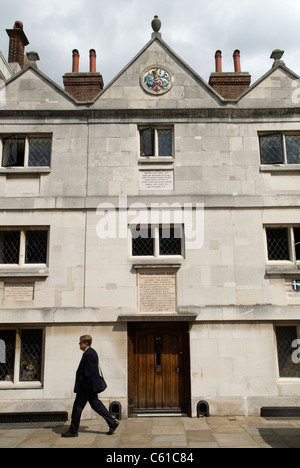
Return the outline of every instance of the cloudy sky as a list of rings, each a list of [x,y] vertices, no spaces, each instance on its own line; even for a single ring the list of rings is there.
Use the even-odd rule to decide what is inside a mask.
[[[10,0],[1,4],[0,31],[0,49],[6,58],[8,53],[8,37],[5,30],[13,27],[15,20],[21,20],[24,25],[24,31],[30,43],[25,51],[36,50],[40,55],[39,69],[61,86],[64,73],[71,72],[72,62],[72,50],[76,48],[80,53],[80,71],[84,72],[89,70],[89,50],[93,48],[97,53],[97,71],[101,72],[106,86],[143,47],[151,38],[152,29],[150,24],[155,14],[162,20],[162,39],[207,82],[210,74],[214,69],[214,55],[216,50],[223,50],[223,71],[233,71],[233,51],[238,48],[241,52],[242,71],[250,72],[253,83],[270,69],[273,62],[270,58],[271,52],[278,47],[286,51],[283,59],[288,67],[300,76],[300,0],[210,0],[154,0],[148,1],[134,0]]]

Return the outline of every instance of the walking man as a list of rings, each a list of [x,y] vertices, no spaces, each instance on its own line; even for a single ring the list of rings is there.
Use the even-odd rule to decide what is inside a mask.
[[[105,419],[109,427],[108,435],[112,435],[120,424],[109,412],[103,404],[98,398],[98,394],[100,391],[99,383],[100,385],[99,361],[98,356],[95,350],[91,348],[92,341],[92,337],[88,335],[80,336],[80,348],[84,353],[76,373],[76,378],[74,391],[77,395],[73,407],[71,419],[71,425],[68,431],[61,436],[66,438],[73,437],[78,437],[78,431],[82,412],[88,401],[93,410]]]

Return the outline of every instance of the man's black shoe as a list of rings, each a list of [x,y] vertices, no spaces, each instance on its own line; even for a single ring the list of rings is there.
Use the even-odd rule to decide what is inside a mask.
[[[66,431],[68,432],[62,433],[62,437],[65,438],[73,438],[78,437],[78,433],[71,432],[70,430]]]
[[[117,420],[110,428],[110,429],[107,433],[107,435],[113,435],[118,427],[119,426],[119,422]]]

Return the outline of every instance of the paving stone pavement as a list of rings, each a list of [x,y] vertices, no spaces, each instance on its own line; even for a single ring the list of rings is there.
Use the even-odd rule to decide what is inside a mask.
[[[227,448],[300,448],[300,420],[268,420],[258,417],[214,417],[199,419],[193,419],[185,417],[142,417],[119,421],[120,425],[116,432],[113,436],[106,436],[107,428],[106,423],[101,419],[82,421],[78,438],[70,439],[63,439],[60,434],[68,429],[68,425],[60,428],[28,429],[0,429],[0,448],[81,448],[132,449],[170,448],[174,449]]]

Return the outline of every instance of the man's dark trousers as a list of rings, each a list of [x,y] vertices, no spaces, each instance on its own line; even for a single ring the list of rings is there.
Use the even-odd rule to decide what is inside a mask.
[[[104,418],[110,428],[116,424],[116,420],[111,415],[103,404],[98,398],[98,394],[101,390],[101,380],[99,370],[99,361],[98,356],[95,350],[89,347],[84,353],[76,373],[76,377],[74,391],[77,395],[73,407],[71,422],[70,432],[77,433],[79,428],[81,414],[88,401],[94,411]]]
[[[70,431],[73,433],[78,433],[80,422],[81,415],[83,410],[88,402],[94,411],[104,418],[107,423],[110,427],[114,425],[116,421],[108,411],[101,401],[98,398],[98,394],[93,392],[92,390],[84,389],[78,392],[74,403],[73,408],[71,419],[71,424]]]

